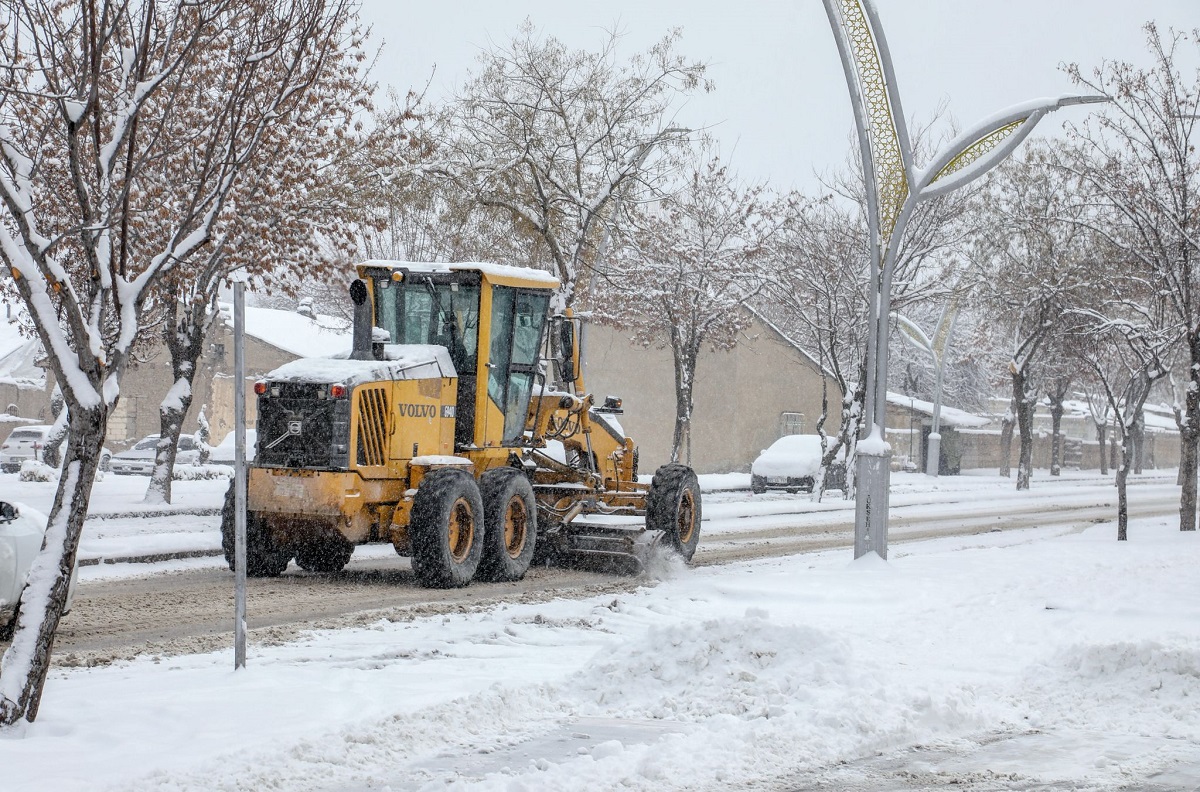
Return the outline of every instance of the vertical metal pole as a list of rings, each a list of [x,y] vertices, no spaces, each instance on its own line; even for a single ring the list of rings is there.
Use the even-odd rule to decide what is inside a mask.
[[[233,285],[234,309],[234,413],[235,449],[234,501],[235,549],[235,603],[234,626],[235,669],[244,668],[246,661],[246,488],[245,420],[244,303],[244,282],[236,281]]]
[[[934,352],[934,360],[936,376],[935,385],[935,395],[932,418],[931,430],[928,440],[926,467],[926,475],[935,477],[939,476],[940,464],[940,414],[941,410],[945,355],[944,350],[941,354]]]

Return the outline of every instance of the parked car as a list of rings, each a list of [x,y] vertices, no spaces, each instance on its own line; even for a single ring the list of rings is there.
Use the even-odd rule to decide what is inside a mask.
[[[784,490],[793,493],[803,491],[812,492],[822,457],[820,436],[799,434],[781,437],[761,453],[751,466],[751,491],[760,494],[770,489]],[[845,489],[846,470],[843,449],[826,473],[825,489]]]
[[[7,640],[11,636],[18,604],[32,564],[41,547],[47,524],[45,516],[20,504],[0,501],[0,640]],[[77,577],[77,566],[72,574],[65,611],[70,609]]]
[[[143,474],[148,476],[153,470],[160,436],[156,434],[145,437],[128,450],[117,454],[112,458],[111,467],[112,472],[125,475]],[[200,459],[200,447],[194,435],[180,435],[176,457],[176,464],[198,464]]]
[[[235,462],[235,432],[230,431],[218,445],[213,447],[210,456],[210,463],[233,466]],[[246,431],[246,458],[249,463],[254,460],[256,452],[256,430],[249,427]]]
[[[48,425],[32,425],[15,428],[0,447],[0,471],[11,473],[18,472],[23,462],[29,460],[44,461],[44,453],[52,426]],[[102,448],[100,470],[108,471],[114,454],[107,448]],[[61,460],[65,451],[66,440],[60,446],[59,460]]]

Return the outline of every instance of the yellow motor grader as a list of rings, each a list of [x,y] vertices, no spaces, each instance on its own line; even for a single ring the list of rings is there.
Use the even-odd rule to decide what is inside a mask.
[[[661,466],[648,486],[638,482],[638,450],[619,425],[620,400],[610,397],[600,404],[584,391],[580,368],[581,324],[569,315],[549,315],[550,299],[559,282],[546,273],[526,268],[480,263],[438,264],[370,260],[360,265],[350,293],[354,306],[354,349],[341,357],[301,359],[278,368],[253,386],[257,397],[256,453],[247,478],[247,575],[279,576],[293,557],[302,569],[328,573],[344,568],[357,544],[390,541],[400,555],[410,556],[416,579],[426,587],[458,587],[474,580],[513,581],[523,577],[535,556],[611,560],[622,566],[656,544],[667,545],[690,561],[699,541],[701,497],[694,471],[678,463]],[[234,568],[232,486],[221,523],[225,556]]]

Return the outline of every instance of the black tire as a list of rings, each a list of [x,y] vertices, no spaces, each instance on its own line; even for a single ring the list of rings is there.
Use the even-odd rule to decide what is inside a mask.
[[[287,567],[293,555],[289,549],[277,547],[260,521],[247,514],[246,525],[247,534],[246,559],[246,573],[248,577],[278,577]],[[222,510],[222,520],[221,527],[224,556],[231,571],[236,571],[235,558],[235,533],[234,486],[231,481]]]
[[[20,603],[19,600],[13,609],[10,617],[6,619],[0,619],[0,641],[10,642],[14,634],[20,610]]]
[[[414,497],[409,527],[412,567],[419,583],[426,588],[452,588],[466,586],[476,574],[482,556],[484,541],[483,505],[479,488],[472,476],[463,470],[454,468],[440,468],[432,471],[423,478]]]
[[[491,582],[509,582],[523,579],[534,557],[537,535],[537,509],[532,486],[523,472],[510,466],[485,471],[479,482],[483,506],[484,541],[482,555],[475,579]]]
[[[354,546],[340,537],[328,537],[301,545],[296,548],[295,560],[300,567],[306,571],[322,573],[331,573],[340,572],[346,565],[353,554]]]
[[[646,524],[648,529],[662,532],[662,542],[673,548],[687,561],[691,560],[698,546],[702,513],[701,495],[696,475],[690,467],[679,464],[668,464],[659,468],[654,475],[646,501]]]
[[[755,494],[762,494],[767,491],[766,478],[764,477],[751,474],[751,491]]]

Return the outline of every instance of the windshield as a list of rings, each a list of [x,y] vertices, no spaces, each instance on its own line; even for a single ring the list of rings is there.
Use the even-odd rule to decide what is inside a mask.
[[[132,450],[151,450],[156,448],[159,438],[155,436],[151,437],[145,438],[137,443]]]
[[[389,332],[392,344],[428,344],[445,346],[449,351],[459,375],[475,373],[478,350],[479,286],[467,283],[438,283],[416,274],[411,279],[399,283],[383,277],[376,279],[376,325]]]

